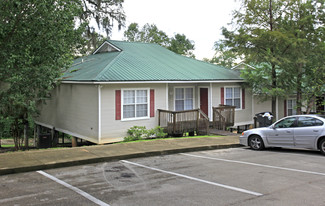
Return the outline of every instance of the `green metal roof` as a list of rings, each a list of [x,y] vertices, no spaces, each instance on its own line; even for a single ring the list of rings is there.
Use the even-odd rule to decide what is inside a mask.
[[[97,82],[144,81],[205,81],[228,80],[243,80],[240,76],[238,72],[212,64],[176,54],[163,47],[156,44],[149,43],[129,42],[109,40],[105,42],[117,49],[109,52],[96,53],[82,58],[76,59],[70,69],[64,74],[63,79],[67,81],[93,81]]]

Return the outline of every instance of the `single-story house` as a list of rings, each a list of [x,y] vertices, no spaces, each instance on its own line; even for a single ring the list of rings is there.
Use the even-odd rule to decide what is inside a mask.
[[[195,109],[199,108],[212,120],[212,107],[223,105],[231,105],[236,106],[235,115],[235,126],[253,124],[253,118],[256,113],[271,110],[271,100],[261,103],[249,90],[243,87],[244,80],[240,76],[239,70],[226,68],[176,54],[156,44],[107,40],[89,56],[76,59],[72,66],[64,75],[60,85],[54,89],[49,100],[40,107],[40,115],[37,120],[36,124],[86,140],[99,144],[120,141],[125,137],[128,129],[133,126],[144,126],[152,128],[158,125],[158,109],[175,111]],[[277,118],[283,117],[291,107],[284,105],[284,100],[278,100]]]

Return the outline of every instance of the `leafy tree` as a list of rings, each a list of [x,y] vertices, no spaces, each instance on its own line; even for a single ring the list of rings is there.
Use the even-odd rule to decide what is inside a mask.
[[[284,16],[282,25],[284,34],[288,37],[289,42],[288,47],[288,52],[285,53],[286,58],[290,60],[288,62],[284,62],[283,67],[290,70],[291,78],[293,81],[292,87],[295,88],[297,107],[297,113],[301,115],[303,106],[307,107],[307,112],[310,112],[311,107],[315,102],[316,97],[324,94],[325,85],[324,73],[325,71],[323,62],[325,54],[325,28],[324,30],[325,17],[324,13],[325,9],[323,0],[311,0],[307,1],[294,1],[294,3],[290,5],[289,9],[292,14]],[[307,105],[303,105],[303,102],[307,102]]]
[[[157,26],[154,24],[146,24],[140,29],[139,30],[139,25],[136,23],[131,23],[128,28],[124,33],[124,37],[126,37],[128,41],[134,41],[151,43],[155,43],[165,47],[169,46],[170,42],[170,40],[166,33],[161,30],[159,30]]]
[[[83,36],[87,43],[80,52],[82,54],[88,54],[95,48],[97,48],[104,38],[100,33],[104,32],[106,35],[106,39],[111,33],[115,21],[117,24],[119,29],[124,26],[125,20],[125,14],[123,9],[122,4],[125,0],[78,0],[82,6],[83,10],[78,19],[80,23],[86,23],[85,32],[84,30]]]
[[[128,41],[134,42],[139,41],[141,41],[140,37],[140,33],[139,26],[137,23],[131,23],[128,27],[128,29],[124,32],[124,36],[127,40]]]
[[[138,27],[140,26],[136,23],[131,23],[128,27],[128,28],[124,33],[124,37],[125,37],[127,41],[154,43],[158,44],[178,54],[179,54],[195,58],[194,54],[193,54],[192,50],[194,50],[194,42],[186,38],[187,37],[183,34],[176,34],[175,36],[171,38],[164,32],[163,31],[158,29],[158,27],[154,24],[146,24],[141,28]]]
[[[237,53],[233,51],[222,42],[224,41],[216,41],[214,47],[216,52],[213,57],[212,59],[204,59],[204,61],[215,64],[220,65],[227,68],[231,68],[235,66],[237,61],[242,61],[240,57]]]
[[[297,5],[305,5],[305,8],[300,7],[301,12],[308,12],[308,8],[312,9],[315,4],[324,5],[323,0],[310,0],[303,3],[299,0],[281,1],[283,0],[243,0],[241,9],[234,12],[233,21],[235,28],[233,31],[223,28],[223,34],[225,38],[223,44],[230,48],[232,52],[237,53],[244,56],[247,62],[256,65],[262,65],[264,82],[260,82],[260,74],[255,71],[247,71],[243,76],[249,80],[250,85],[254,88],[259,88],[257,92],[263,96],[270,96],[272,99],[272,112],[276,115],[276,98],[290,93],[302,91],[297,85],[302,85],[302,64],[307,58],[302,49],[308,50],[313,47],[306,46],[306,36],[313,34],[313,31],[306,33],[299,32],[300,28],[306,23],[317,21],[316,13],[308,13],[304,16],[297,16]],[[300,68],[298,72],[293,72],[293,68],[297,68],[297,62]],[[295,61],[295,58],[299,58],[295,65],[291,64]],[[296,38],[302,33],[302,39]],[[317,24],[312,23],[312,28]],[[295,52],[299,51],[299,55]],[[269,84],[265,85],[266,81]]]
[[[195,56],[193,53],[194,47],[194,42],[186,38],[187,37],[183,34],[176,34],[175,36],[170,39],[170,44],[167,48],[172,51],[178,54],[179,54],[190,57],[195,58]]]
[[[0,111],[1,121],[5,120],[9,124],[11,136],[14,138],[17,149],[21,147],[21,139],[28,124],[28,119],[37,115],[37,105],[45,99],[49,97],[49,93],[56,84],[63,70],[69,66],[72,60],[74,52],[81,42],[81,35],[84,30],[82,23],[79,27],[75,27],[75,17],[81,15],[82,11],[79,0],[27,0],[23,1],[17,0],[4,0],[0,2],[0,20],[1,24],[0,31]]]

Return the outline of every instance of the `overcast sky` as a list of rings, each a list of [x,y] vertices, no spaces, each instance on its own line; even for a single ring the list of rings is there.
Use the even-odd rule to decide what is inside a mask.
[[[222,38],[221,31],[221,27],[226,25],[231,22],[231,12],[238,7],[239,2],[234,0],[202,0],[198,1],[190,0],[125,0],[123,6],[125,13],[127,17],[126,22],[126,28],[131,23],[138,23],[141,28],[145,23],[156,24],[158,28],[166,33],[170,37],[174,36],[175,33],[185,34],[187,38],[194,41],[195,45],[195,54],[197,59],[208,58],[212,58],[214,53],[213,48],[214,42]],[[124,29],[120,31],[114,30],[110,39],[117,40],[122,40],[124,39],[123,35]]]

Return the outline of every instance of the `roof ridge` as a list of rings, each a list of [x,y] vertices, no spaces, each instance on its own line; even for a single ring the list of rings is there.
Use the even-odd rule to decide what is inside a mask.
[[[110,63],[106,65],[104,69],[93,79],[98,80],[99,80],[108,69],[109,71],[109,67],[116,62],[119,57],[123,52],[123,49]]]
[[[160,46],[164,48],[166,48],[162,46],[157,43],[153,42],[149,42],[135,41],[129,41],[125,40],[127,41],[119,40],[114,40],[113,40],[110,39],[105,41],[111,42],[109,41],[115,42],[125,43],[132,44],[142,44],[155,45]]]

